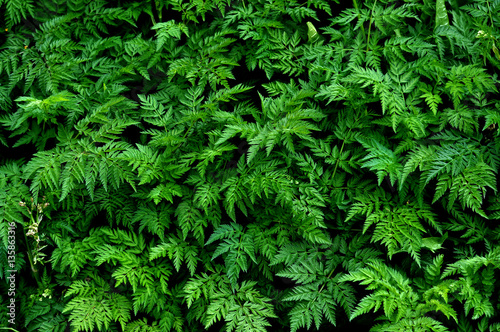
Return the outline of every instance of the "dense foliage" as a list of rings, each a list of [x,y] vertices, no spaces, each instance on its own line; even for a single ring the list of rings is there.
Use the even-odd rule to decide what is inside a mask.
[[[0,254],[1,326],[24,331],[307,331],[344,331],[348,328],[376,331],[500,331],[500,200],[497,183],[500,159],[498,79],[500,24],[500,0],[373,0],[336,3],[328,0],[39,0],[0,0],[0,181]],[[16,325],[8,322],[10,270],[16,270]],[[15,225],[15,265],[9,257],[9,230]]]

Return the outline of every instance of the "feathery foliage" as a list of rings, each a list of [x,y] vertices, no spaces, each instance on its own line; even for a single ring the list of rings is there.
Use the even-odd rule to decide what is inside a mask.
[[[351,329],[382,331],[500,331],[498,270],[500,266],[500,198],[496,181],[500,165],[500,121],[498,92],[500,1],[374,0],[345,2],[320,0],[212,0],[208,1],[0,0],[0,274],[1,284],[0,326],[25,331],[326,331]],[[15,300],[15,314],[6,306]]]

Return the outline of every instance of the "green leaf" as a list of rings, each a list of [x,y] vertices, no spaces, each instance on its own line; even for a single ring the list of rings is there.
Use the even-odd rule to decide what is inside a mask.
[[[310,22],[306,22],[308,29],[308,41],[311,43],[313,43],[318,40],[320,36],[317,31],[313,24]]]
[[[434,253],[437,250],[441,249],[444,242],[448,237],[448,232],[447,232],[441,237],[430,237],[422,238],[422,242],[421,243],[422,247],[424,247],[430,250]]]
[[[445,0],[436,0],[436,14],[435,27],[437,27],[445,25],[449,25],[449,22],[447,10],[445,4]]]

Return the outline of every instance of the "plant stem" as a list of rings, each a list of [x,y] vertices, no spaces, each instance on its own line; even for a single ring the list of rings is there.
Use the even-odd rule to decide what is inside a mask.
[[[371,27],[373,18],[373,12],[375,8],[375,6],[377,2],[377,0],[375,0],[373,7],[370,14],[370,18],[368,31],[367,42],[367,48],[366,50],[368,53],[369,49],[369,43],[371,31]]]
[[[26,244],[29,262],[30,262],[30,266],[37,283],[38,286],[40,287],[41,284],[39,278],[38,271],[35,266],[33,260],[32,249],[31,251],[30,245],[28,239],[26,235],[26,229],[24,225],[23,226],[23,232]],[[30,214],[30,219],[32,223],[33,221],[33,217],[31,213]]]

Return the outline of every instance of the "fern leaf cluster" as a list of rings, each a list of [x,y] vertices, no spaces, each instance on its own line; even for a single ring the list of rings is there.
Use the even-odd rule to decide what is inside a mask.
[[[25,331],[322,331],[355,329],[377,331],[499,331],[498,292],[500,200],[497,181],[500,159],[498,72],[500,66],[498,1],[406,1],[246,0],[172,1],[0,0],[0,271],[1,287],[0,326]],[[10,318],[7,305],[15,300],[16,318]],[[17,270],[14,294],[9,280]]]

